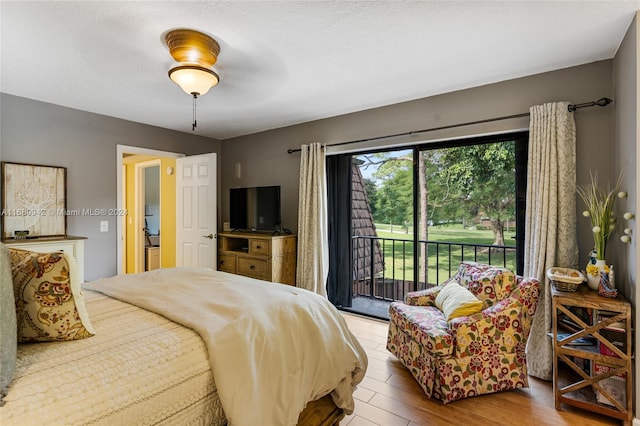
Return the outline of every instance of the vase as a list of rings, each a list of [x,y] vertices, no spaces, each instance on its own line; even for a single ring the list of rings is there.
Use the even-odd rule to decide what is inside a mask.
[[[601,277],[600,274],[596,275],[587,274],[587,284],[589,288],[595,291],[598,291],[600,281]],[[602,259],[595,259],[595,267],[596,265],[601,273],[605,271],[606,261]]]

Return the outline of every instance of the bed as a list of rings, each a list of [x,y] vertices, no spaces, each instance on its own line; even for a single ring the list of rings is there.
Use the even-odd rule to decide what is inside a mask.
[[[17,344],[16,367],[0,409],[0,423],[7,425],[137,424],[276,425],[332,425],[353,410],[353,391],[364,376],[367,363],[366,355],[340,315],[325,299],[298,288],[255,280],[222,272],[184,268],[174,268],[98,280],[84,285],[80,296],[91,324],[91,337],[68,340]]]

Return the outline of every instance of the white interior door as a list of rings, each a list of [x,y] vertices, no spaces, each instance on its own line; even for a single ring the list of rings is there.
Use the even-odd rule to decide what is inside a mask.
[[[217,220],[216,213],[216,153],[177,158],[176,173],[176,266],[201,267],[216,269],[217,262],[216,237]]]

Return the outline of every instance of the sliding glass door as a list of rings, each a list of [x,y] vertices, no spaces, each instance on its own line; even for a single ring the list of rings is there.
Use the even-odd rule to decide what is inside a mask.
[[[419,289],[442,283],[456,272],[458,264],[463,261],[473,261],[506,267],[515,271],[517,267],[517,173],[516,148],[519,138],[509,137],[504,140],[494,137],[481,140],[460,141],[458,145],[423,147],[418,151],[417,220],[418,256],[419,271],[417,279]]]
[[[461,261],[476,261],[521,270],[521,264],[518,260],[518,247],[522,245],[523,235],[519,230],[523,226],[526,173],[526,152],[527,132],[514,134],[430,144],[400,149],[370,152],[340,157],[342,179],[337,178],[328,166],[330,206],[338,193],[342,194],[340,207],[336,202],[330,212],[330,241],[341,243],[332,245],[332,251],[341,254],[330,260],[330,270],[338,263],[344,268],[340,277],[330,272],[329,291],[331,300],[332,287],[343,295],[338,307],[386,319],[389,302],[404,299],[407,292],[428,288],[441,283],[453,275]],[[331,226],[331,218],[339,215],[349,226]],[[349,234],[336,238],[338,229]]]

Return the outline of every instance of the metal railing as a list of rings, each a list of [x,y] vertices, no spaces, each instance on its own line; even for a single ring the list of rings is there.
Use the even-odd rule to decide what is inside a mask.
[[[370,236],[352,236],[354,270],[353,297],[361,296],[390,301],[403,299],[405,294],[409,291],[421,290],[441,283],[456,273],[460,262],[465,261],[472,261],[490,264],[516,270],[516,247],[457,242],[419,240],[418,273],[418,281],[414,280],[414,240]],[[376,262],[376,253],[381,253],[383,260],[383,267],[381,271],[380,261]],[[368,260],[361,259],[365,252]],[[379,252],[375,249],[379,245]]]

